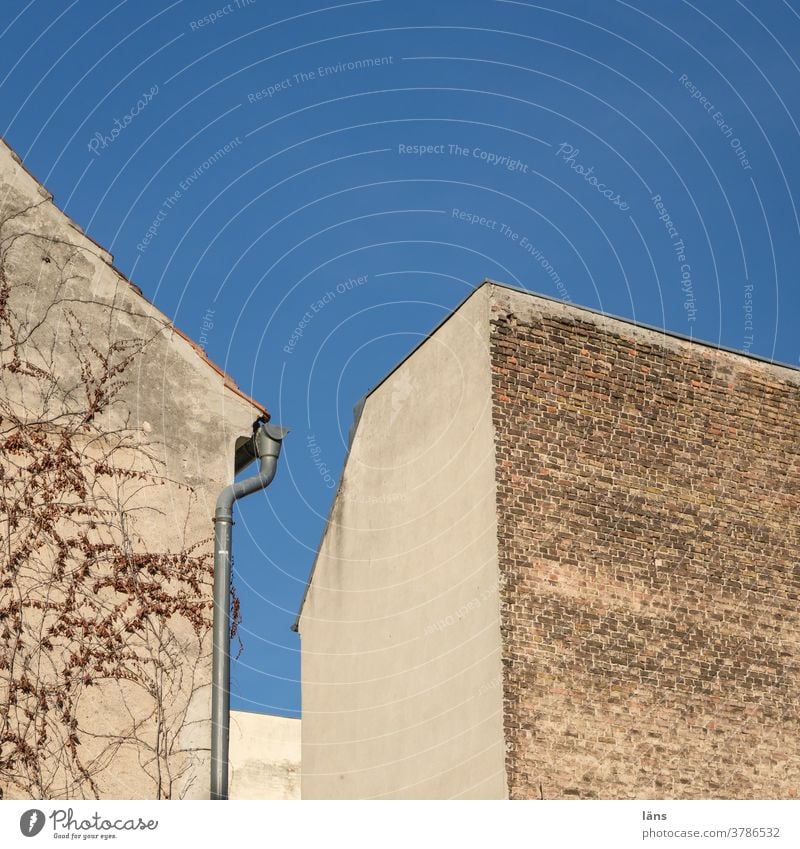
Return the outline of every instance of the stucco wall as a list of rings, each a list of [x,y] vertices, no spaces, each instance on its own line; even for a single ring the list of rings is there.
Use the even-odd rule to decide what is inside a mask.
[[[194,556],[210,556],[214,502],[220,489],[232,478],[234,439],[249,432],[261,409],[232,388],[230,381],[112,266],[110,254],[87,237],[54,205],[47,192],[21,166],[15,155],[0,141],[0,223],[3,227],[4,270],[11,286],[11,305],[21,322],[36,328],[25,350],[30,361],[56,376],[59,398],[74,385],[80,387],[80,356],[70,346],[77,338],[69,333],[70,312],[86,330],[79,345],[86,352],[86,339],[103,352],[111,342],[148,340],[124,374],[118,397],[103,415],[102,426],[109,438],[84,445],[86,464],[93,464],[113,439],[116,465],[127,472],[96,480],[107,502],[116,502],[118,522],[109,534],[119,533],[122,521],[131,555],[192,549]],[[142,684],[124,680],[87,687],[78,704],[80,746],[88,761],[119,734],[122,744],[113,754],[93,764],[99,795],[109,798],[152,798],[159,775],[163,794],[207,799],[210,698],[210,638],[199,642],[189,622],[173,621],[176,657],[161,659],[173,672],[150,689],[164,685],[171,737],[161,766],[146,753],[147,745],[163,746],[166,716],[154,713],[154,700]],[[55,409],[49,401],[34,397],[24,378],[6,373],[8,398],[35,418],[39,404],[49,417]],[[0,776],[5,797],[18,795],[18,788]],[[127,732],[138,723],[138,739],[146,744],[143,750]],[[53,793],[68,794],[73,792],[55,781]],[[151,474],[146,487],[136,473]],[[210,582],[199,590],[207,595],[210,608]],[[77,392],[75,404],[85,403]]]
[[[301,719],[239,711],[231,711],[229,762],[229,798],[235,800],[300,800]]]
[[[496,286],[492,291],[493,412],[498,446],[498,505],[503,614],[505,724],[509,789],[513,798],[689,798],[791,798],[800,793],[800,713],[796,704],[800,685],[800,418],[800,373],[675,338]]]
[[[477,293],[396,370],[366,400],[299,624],[302,652],[303,755],[302,798],[500,798],[505,797],[493,443],[491,422],[487,300],[484,293]]]

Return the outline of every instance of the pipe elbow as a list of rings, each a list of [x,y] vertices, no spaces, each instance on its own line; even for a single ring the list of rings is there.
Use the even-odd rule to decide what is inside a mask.
[[[233,504],[236,499],[234,493],[234,485],[232,484],[223,489],[219,494],[216,504],[215,514],[215,518],[224,518],[232,516],[232,512]]]
[[[260,426],[254,436],[256,454],[259,458],[259,470],[258,474],[238,482],[234,482],[223,489],[218,496],[216,507],[215,518],[231,518],[234,502],[266,487],[271,483],[275,476],[283,439],[289,430],[281,426],[268,423]]]
[[[267,487],[271,483],[275,476],[277,468],[277,456],[262,456],[259,461],[259,473],[256,475],[239,482],[235,483],[231,487],[233,491],[233,500],[238,500]]]

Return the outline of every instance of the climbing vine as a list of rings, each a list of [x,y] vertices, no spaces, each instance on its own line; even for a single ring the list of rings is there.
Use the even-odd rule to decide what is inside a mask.
[[[156,549],[140,530],[149,515],[152,487],[179,486],[166,478],[125,411],[131,373],[163,326],[154,327],[148,337],[132,334],[130,327],[148,327],[149,316],[116,316],[117,306],[92,299],[89,286],[91,267],[82,249],[54,236],[42,236],[34,205],[0,216],[0,796],[38,798],[97,798],[123,758],[148,779],[155,799],[184,794],[191,780],[185,731],[198,690],[207,680],[213,562],[208,538],[187,542],[176,517],[174,538]],[[183,485],[184,503],[191,506],[194,492]]]

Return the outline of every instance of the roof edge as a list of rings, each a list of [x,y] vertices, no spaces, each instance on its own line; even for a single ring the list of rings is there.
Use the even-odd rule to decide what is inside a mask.
[[[764,364],[794,372],[800,373],[800,366],[766,357],[715,343],[705,339],[686,335],[679,332],[637,321],[630,318],[539,293],[511,284],[486,278],[480,286],[488,285],[518,293],[536,300],[547,302],[580,313],[586,313],[601,319],[614,321],[638,330],[650,332],[660,336],[678,340],[719,352],[723,352],[740,358],[745,361]]]
[[[27,167],[18,153],[5,137],[0,134],[0,141],[8,150],[11,158],[34,182],[45,201],[49,201],[68,224],[90,242],[98,248],[98,257],[140,298],[163,318],[165,326],[190,345],[200,360],[222,377],[224,387],[248,403],[269,421],[270,415],[265,407],[241,389],[231,375],[211,359],[202,347],[177,327],[173,321],[143,294],[142,289],[128,278],[120,269],[115,266],[113,254],[90,236],[62,209],[56,204],[53,195],[47,188]]]
[[[320,552],[328,531],[331,519],[340,493],[357,428],[365,404],[369,397],[399,369],[403,364],[462,308],[469,299],[487,286],[512,291],[540,301],[551,303],[581,313],[586,313],[595,317],[616,322],[640,330],[733,355],[747,362],[758,363],[784,369],[800,377],[800,367],[745,352],[699,339],[620,316],[534,292],[519,286],[486,278],[470,292],[373,386],[364,394],[354,407],[354,421],[351,429],[348,449],[344,459],[338,484],[330,507],[295,620],[290,630],[299,633],[299,625],[313,580]]]
[[[637,321],[633,319],[536,292],[519,286],[488,278],[484,278],[440,321],[416,344],[375,384],[366,391],[358,403],[362,404],[374,392],[444,325],[462,308],[467,301],[486,286],[504,289],[575,311],[589,314],[603,319],[615,321],[641,331],[648,331],[663,337],[672,338],[713,350],[727,353],[741,358],[746,361],[761,363],[778,368],[784,368],[792,372],[800,372],[799,366],[715,343],[711,341],[683,334],[679,332]]]
[[[346,470],[358,428],[367,400],[378,389],[423,345],[433,337],[469,300],[493,281],[486,279],[478,284],[403,357],[389,371],[358,400],[353,409],[353,421],[349,433],[348,447],[342,464],[342,468],[334,495],[332,499],[317,549],[309,573],[295,620],[291,627],[292,632],[299,633],[299,625],[313,580],[319,558],[341,490]]]

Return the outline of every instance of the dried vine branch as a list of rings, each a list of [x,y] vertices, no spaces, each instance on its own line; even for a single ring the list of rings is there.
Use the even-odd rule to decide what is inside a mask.
[[[130,372],[161,328],[144,337],[129,331],[146,323],[128,321],[122,333],[112,305],[94,301],[80,290],[88,284],[87,261],[75,245],[41,235],[31,223],[35,205],[0,215],[0,795],[36,798],[81,798],[102,796],[104,776],[126,752],[149,781],[154,798],[170,798],[187,783],[182,733],[190,719],[190,704],[205,681],[211,613],[212,564],[208,539],[181,540],[157,550],[140,532],[147,488],[177,484],[168,480],[127,419],[125,399]],[[33,274],[30,257],[39,257],[41,268]],[[192,490],[184,486],[187,505],[192,503]]]

